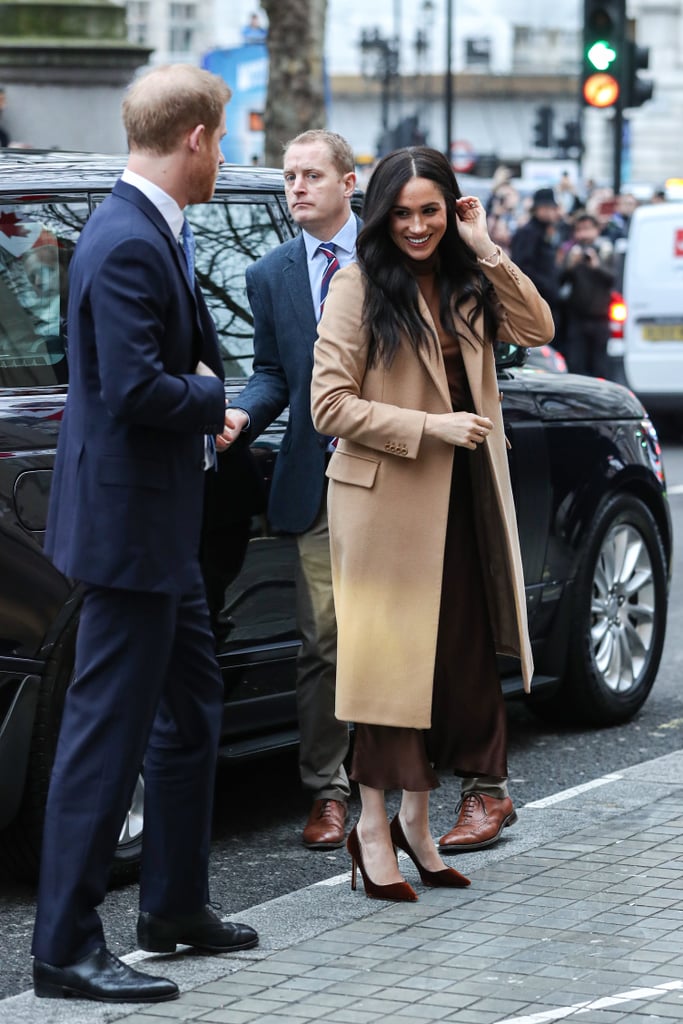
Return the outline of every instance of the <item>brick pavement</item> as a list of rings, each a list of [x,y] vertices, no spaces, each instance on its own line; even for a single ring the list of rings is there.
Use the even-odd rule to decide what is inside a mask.
[[[441,1021],[462,1024],[543,1024],[575,1018],[581,1024],[609,1024],[683,1021],[683,750],[610,776],[590,787],[522,808],[519,822],[493,850],[455,857],[452,862],[473,879],[468,890],[432,890],[422,887],[411,862],[401,859],[405,875],[420,894],[419,904],[393,904],[366,899],[361,889],[351,894],[348,874],[242,913],[238,917],[259,928],[263,942],[258,950],[222,957],[134,955],[126,959],[151,972],[173,977],[183,989],[180,1000],[159,1005],[110,1007],[86,1002],[37,1000],[29,993],[0,1003],[0,1021],[69,1024],[118,1021],[122,1024],[176,1024],[181,1021],[221,1024],[307,1024],[312,1021],[339,1024],[379,1024]]]

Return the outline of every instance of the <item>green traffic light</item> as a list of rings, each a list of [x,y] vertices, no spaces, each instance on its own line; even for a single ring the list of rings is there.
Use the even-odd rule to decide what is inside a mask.
[[[605,40],[598,40],[590,46],[586,55],[588,60],[595,69],[601,71],[607,71],[617,56],[616,50]]]

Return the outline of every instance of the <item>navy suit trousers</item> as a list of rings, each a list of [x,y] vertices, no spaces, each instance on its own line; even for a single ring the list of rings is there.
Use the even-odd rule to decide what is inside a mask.
[[[186,593],[174,595],[87,587],[77,636],[75,679],[67,694],[47,805],[33,954],[55,966],[72,963],[105,943],[97,906],[103,901],[115,848],[142,764],[145,778],[145,824],[140,892],[140,909],[168,917],[195,912],[208,901],[208,866],[215,769],[223,702],[222,682],[216,661],[203,584],[198,565],[195,582]]]

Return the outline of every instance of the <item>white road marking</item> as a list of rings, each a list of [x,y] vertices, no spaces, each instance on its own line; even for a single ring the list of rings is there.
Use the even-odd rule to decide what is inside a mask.
[[[584,792],[603,786],[612,782],[620,780],[623,776],[617,773],[611,773],[604,776],[565,790],[544,798],[524,804],[524,809],[529,808],[536,809],[548,807],[572,798]]]
[[[666,489],[667,495],[678,495],[683,494],[683,484],[679,485],[668,486]]]
[[[635,989],[596,999],[582,1002],[572,1005],[526,1015],[501,1019],[495,1024],[542,1024],[566,1018],[574,1014],[579,1014],[594,1010],[601,1010],[635,1000],[651,999],[671,991],[683,989],[683,981],[672,981],[655,987]]]

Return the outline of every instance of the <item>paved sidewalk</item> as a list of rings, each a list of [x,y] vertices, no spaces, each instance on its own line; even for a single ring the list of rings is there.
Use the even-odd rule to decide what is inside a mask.
[[[580,1024],[603,1024],[683,1021],[683,750],[520,809],[520,820],[492,850],[452,858],[451,862],[473,879],[468,890],[429,890],[421,886],[411,862],[402,860],[402,868],[419,893],[419,904],[393,904],[367,899],[361,890],[351,893],[348,873],[238,915],[261,931],[262,945],[256,950],[224,957],[131,955],[126,961],[175,979],[183,990],[179,1001],[156,1005],[115,1007],[77,1001],[36,1000],[29,992],[0,1003],[0,1021],[15,1024],[91,1024],[98,1021],[126,1024],[176,1024],[179,1020],[218,1024],[306,1024],[313,1021],[340,1024],[366,1024],[443,1021],[466,1024],[543,1024],[575,1017]]]

